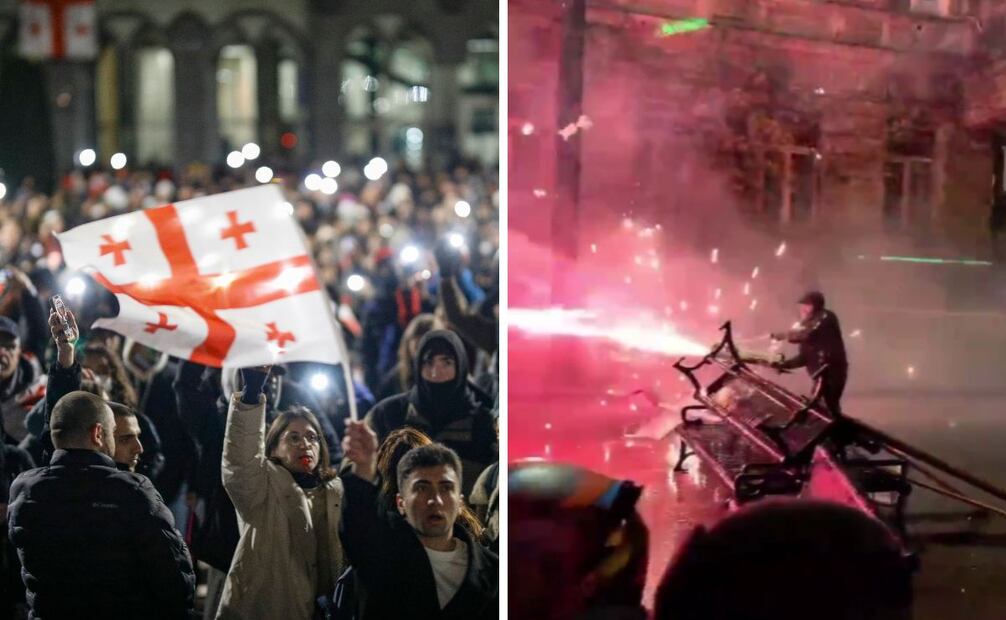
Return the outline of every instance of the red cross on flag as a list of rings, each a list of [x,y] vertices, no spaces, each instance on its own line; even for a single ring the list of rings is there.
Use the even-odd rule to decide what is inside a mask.
[[[98,320],[93,326],[110,329],[160,351],[206,365],[239,367],[296,361],[312,361],[336,364],[348,359],[327,292],[320,286],[303,233],[289,212],[289,205],[275,186],[269,185],[180,202],[81,225],[58,236],[69,269],[85,270],[117,297],[120,307],[118,317]]]
[[[21,56],[33,59],[56,58],[66,58],[74,60],[92,60],[97,56],[98,48],[95,4],[93,0],[22,0],[19,10],[19,49]]]

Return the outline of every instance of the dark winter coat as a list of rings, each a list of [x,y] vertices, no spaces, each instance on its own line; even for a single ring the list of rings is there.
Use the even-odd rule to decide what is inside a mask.
[[[444,609],[440,609],[435,581],[428,555],[410,525],[398,514],[376,515],[377,487],[353,475],[343,477],[344,495],[341,538],[355,575],[357,620],[382,620],[396,618],[415,620],[485,620],[498,618],[499,592],[499,561],[497,556],[474,541],[465,529],[455,524],[454,536],[464,541],[469,552],[467,573],[461,587]]]
[[[23,473],[12,484],[8,534],[18,550],[32,618],[185,618],[192,607],[196,581],[187,549],[164,502],[145,476],[118,470],[110,457],[87,450],[56,450],[49,465]]]
[[[498,460],[498,440],[495,428],[495,421],[491,412],[492,403],[487,396],[469,382],[467,358],[463,344],[457,335],[447,330],[435,330],[426,334],[420,341],[414,366],[415,384],[408,392],[382,400],[367,415],[366,420],[382,443],[393,430],[408,427],[414,428],[426,434],[435,442],[441,443],[453,449],[462,460],[463,471],[462,492],[468,496],[478,475],[487,467]],[[429,348],[437,340],[447,342],[454,351],[457,373],[455,379],[448,384],[431,384],[423,379],[420,371],[421,361]]]
[[[812,376],[826,364],[832,372],[844,372],[848,365],[841,329],[837,316],[829,310],[822,310],[802,323],[795,329],[786,334],[786,340],[799,346],[798,355],[784,363],[784,368],[797,368],[805,366]]]

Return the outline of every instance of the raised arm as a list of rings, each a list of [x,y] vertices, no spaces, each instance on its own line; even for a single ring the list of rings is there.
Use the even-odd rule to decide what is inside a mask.
[[[268,369],[263,372],[241,370],[245,380],[245,392],[231,395],[226,425],[222,462],[222,478],[223,484],[238,513],[246,521],[250,521],[257,510],[266,502],[268,494],[268,468],[264,442],[265,428],[265,397],[261,390],[268,375]]]
[[[50,312],[48,322],[51,335],[56,345],[57,353],[56,362],[51,365],[49,369],[45,398],[44,413],[44,425],[41,438],[46,452],[51,454],[54,449],[52,444],[49,425],[52,410],[61,397],[69,393],[80,389],[81,381],[81,368],[75,359],[74,349],[79,333],[76,321],[72,311],[66,308],[66,318],[71,327],[72,337],[68,337],[63,330],[62,323],[55,311]]]

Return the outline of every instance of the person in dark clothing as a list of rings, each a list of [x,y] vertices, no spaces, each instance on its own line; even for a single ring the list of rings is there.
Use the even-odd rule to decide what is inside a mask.
[[[107,403],[95,395],[78,391],[64,396],[53,409],[51,424],[53,440],[56,450],[49,465],[20,474],[12,486],[8,536],[18,549],[31,618],[186,618],[193,606],[195,579],[187,549],[165,504],[146,477],[117,469],[111,456],[114,452],[114,417]]]
[[[34,284],[26,274],[14,267],[9,265],[0,271],[0,314],[11,318],[17,326],[24,320],[24,330],[19,330],[23,336],[22,350],[41,360],[44,356],[48,341],[44,306],[39,298],[38,292]]]
[[[25,589],[20,574],[21,568],[16,549],[9,538],[5,537],[4,543],[0,549],[0,563],[2,563],[2,583],[0,583],[0,618],[24,617],[24,613],[20,612],[15,616],[17,607],[25,604]],[[35,467],[35,462],[26,450],[6,444],[2,445],[4,467],[0,481],[6,497],[11,485],[18,475]],[[5,502],[0,513],[0,521],[7,521],[7,506]]]
[[[375,515],[378,489],[375,485],[377,443],[375,434],[363,423],[349,422],[343,449],[354,465],[354,473],[343,477],[345,496],[341,526],[343,545],[356,574],[358,620],[405,618],[416,620],[466,619],[483,620],[498,618],[499,592],[499,561],[497,556],[478,543],[456,520],[463,503],[459,485],[463,472],[459,456],[443,445],[433,444],[412,449],[399,462],[397,474],[399,492],[397,496],[398,514]]]
[[[377,399],[384,399],[407,391],[414,385],[414,362],[421,338],[434,329],[444,329],[442,324],[433,314],[420,314],[411,321],[405,330],[398,347],[398,361],[383,377],[376,391]]]
[[[45,388],[45,377],[38,359],[22,347],[20,332],[16,323],[7,317],[0,316],[0,413],[2,413],[2,435],[6,442],[16,444],[27,436],[25,421],[28,412],[35,403],[42,398]]]
[[[840,401],[848,378],[848,365],[844,343],[838,317],[831,311],[826,309],[824,296],[819,292],[812,290],[799,299],[800,322],[794,330],[772,334],[773,339],[797,344],[799,348],[797,356],[774,363],[773,367],[781,370],[806,367],[809,374],[820,379],[820,395],[830,413],[837,417],[841,415]]]
[[[165,460],[157,432],[152,422],[129,405],[110,401],[103,388],[99,388],[102,393],[98,395],[105,399],[111,407],[117,424],[114,432],[117,442],[116,451],[112,458],[126,470],[141,473],[153,481],[164,468]],[[53,448],[49,430],[49,412],[64,395],[81,389],[83,377],[87,373],[100,387],[103,382],[88,369],[83,368],[76,358],[74,340],[69,340],[63,332],[61,321],[54,310],[49,316],[49,325],[57,350],[57,358],[50,368],[45,397],[45,422],[41,434],[45,458],[52,454]],[[67,310],[66,319],[74,336],[79,333],[73,312]],[[145,438],[142,446],[139,439],[141,435]]]
[[[880,520],[862,510],[835,503],[809,499],[794,500],[766,500],[750,503],[711,526],[699,526],[681,543],[656,590],[653,618],[660,620],[800,620],[811,618],[818,620],[908,620],[913,617],[912,566],[896,538]]]
[[[197,458],[195,443],[180,418],[172,385],[177,369],[177,362],[169,362],[163,369],[140,376],[143,386],[140,392],[140,403],[138,409],[150,421],[153,431],[144,427],[144,420],[140,418],[145,453],[140,458],[140,472],[149,476],[170,507],[176,501],[185,483],[191,479]],[[163,467],[156,473],[153,467],[148,466],[148,456],[153,449],[154,434],[161,444],[158,453],[162,454]]]
[[[408,392],[382,400],[367,414],[366,420],[382,443],[393,430],[406,427],[417,428],[436,442],[444,444],[456,452],[463,461],[465,475],[462,485],[462,493],[469,494],[479,473],[498,459],[498,442],[489,398],[469,382],[467,357],[461,339],[451,331],[435,330],[426,334],[420,342],[414,368],[415,384]]]

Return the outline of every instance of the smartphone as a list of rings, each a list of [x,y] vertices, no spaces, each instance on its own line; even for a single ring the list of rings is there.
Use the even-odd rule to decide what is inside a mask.
[[[76,336],[67,318],[67,309],[60,295],[57,294],[52,297],[52,301],[53,307],[61,323],[64,335],[70,341],[74,340]]]

